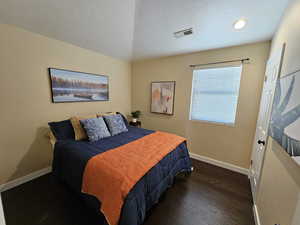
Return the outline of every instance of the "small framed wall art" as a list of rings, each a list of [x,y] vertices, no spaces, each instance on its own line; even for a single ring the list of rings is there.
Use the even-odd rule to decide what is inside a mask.
[[[151,85],[151,113],[156,113],[169,115],[173,115],[174,113],[174,106],[175,90],[175,86],[176,82],[174,81],[159,81],[157,82],[152,82]]]

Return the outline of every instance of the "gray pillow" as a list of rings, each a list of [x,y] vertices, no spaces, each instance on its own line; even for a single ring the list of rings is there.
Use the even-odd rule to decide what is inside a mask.
[[[107,125],[112,136],[119,134],[123,132],[127,132],[128,130],[121,115],[119,114],[115,115],[112,115],[104,116],[105,121]]]
[[[100,117],[101,118],[93,118],[82,120],[80,120],[83,126],[86,131],[88,137],[91,142],[99,140],[103,138],[111,136],[106,125],[104,120]]]

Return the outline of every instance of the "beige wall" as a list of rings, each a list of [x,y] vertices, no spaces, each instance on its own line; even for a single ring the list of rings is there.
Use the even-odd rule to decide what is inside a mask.
[[[191,152],[217,160],[233,164],[241,167],[248,168],[256,124],[260,96],[264,75],[266,63],[269,53],[270,42],[263,42],[261,43],[201,52],[198,53],[161,58],[137,62],[134,62],[132,68],[132,109],[140,109],[143,114],[142,121],[143,127],[151,129],[157,129],[176,133],[187,137]],[[189,113],[192,78],[192,71],[189,65],[194,64],[228,60],[246,57],[251,58],[251,64],[244,64],[241,81],[240,94],[237,111],[236,125],[234,127],[195,121],[189,121]],[[151,81],[172,81],[176,81],[175,106],[175,112],[174,116],[166,116],[149,113],[150,109],[150,85]]]
[[[269,141],[262,174],[261,183],[259,187],[257,198],[257,205],[261,220],[262,225],[273,225],[276,223],[283,225],[297,225],[296,221],[300,221],[299,209],[300,181],[300,168],[284,151],[271,137]],[[286,42],[287,45],[283,65],[282,76],[300,69],[300,46],[299,42],[300,38],[300,29],[299,25],[300,17],[300,0],[293,0],[286,11],[281,24],[272,42],[271,55]]]
[[[46,167],[50,165],[52,154],[49,144],[45,136],[47,131],[47,122],[64,119],[76,114],[85,114],[109,111],[120,111],[124,113],[129,113],[131,109],[131,68],[130,63],[115,59],[59,41],[47,38],[43,36],[28,32],[15,27],[1,24],[0,29],[1,33],[0,38],[0,96],[1,100],[0,117],[1,125],[0,132],[0,184]],[[110,102],[65,103],[55,104],[51,103],[51,98],[49,78],[47,68],[53,67],[93,73],[109,75],[110,83]]]

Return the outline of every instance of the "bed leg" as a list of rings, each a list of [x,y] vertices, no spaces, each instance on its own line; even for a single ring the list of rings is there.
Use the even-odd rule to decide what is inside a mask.
[[[194,167],[193,166],[189,169],[191,170],[189,171],[184,172],[184,176],[187,177],[191,176],[192,172],[194,171]]]

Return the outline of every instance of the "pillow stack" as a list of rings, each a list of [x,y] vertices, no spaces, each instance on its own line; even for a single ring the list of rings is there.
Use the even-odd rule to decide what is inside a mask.
[[[128,131],[127,127],[128,123],[125,117],[120,113],[103,113],[99,114],[95,114],[87,116],[75,116],[68,120],[57,122],[52,122],[48,123],[50,127],[52,135],[54,136],[56,140],[88,140],[92,142],[97,141],[101,139],[119,134]]]

